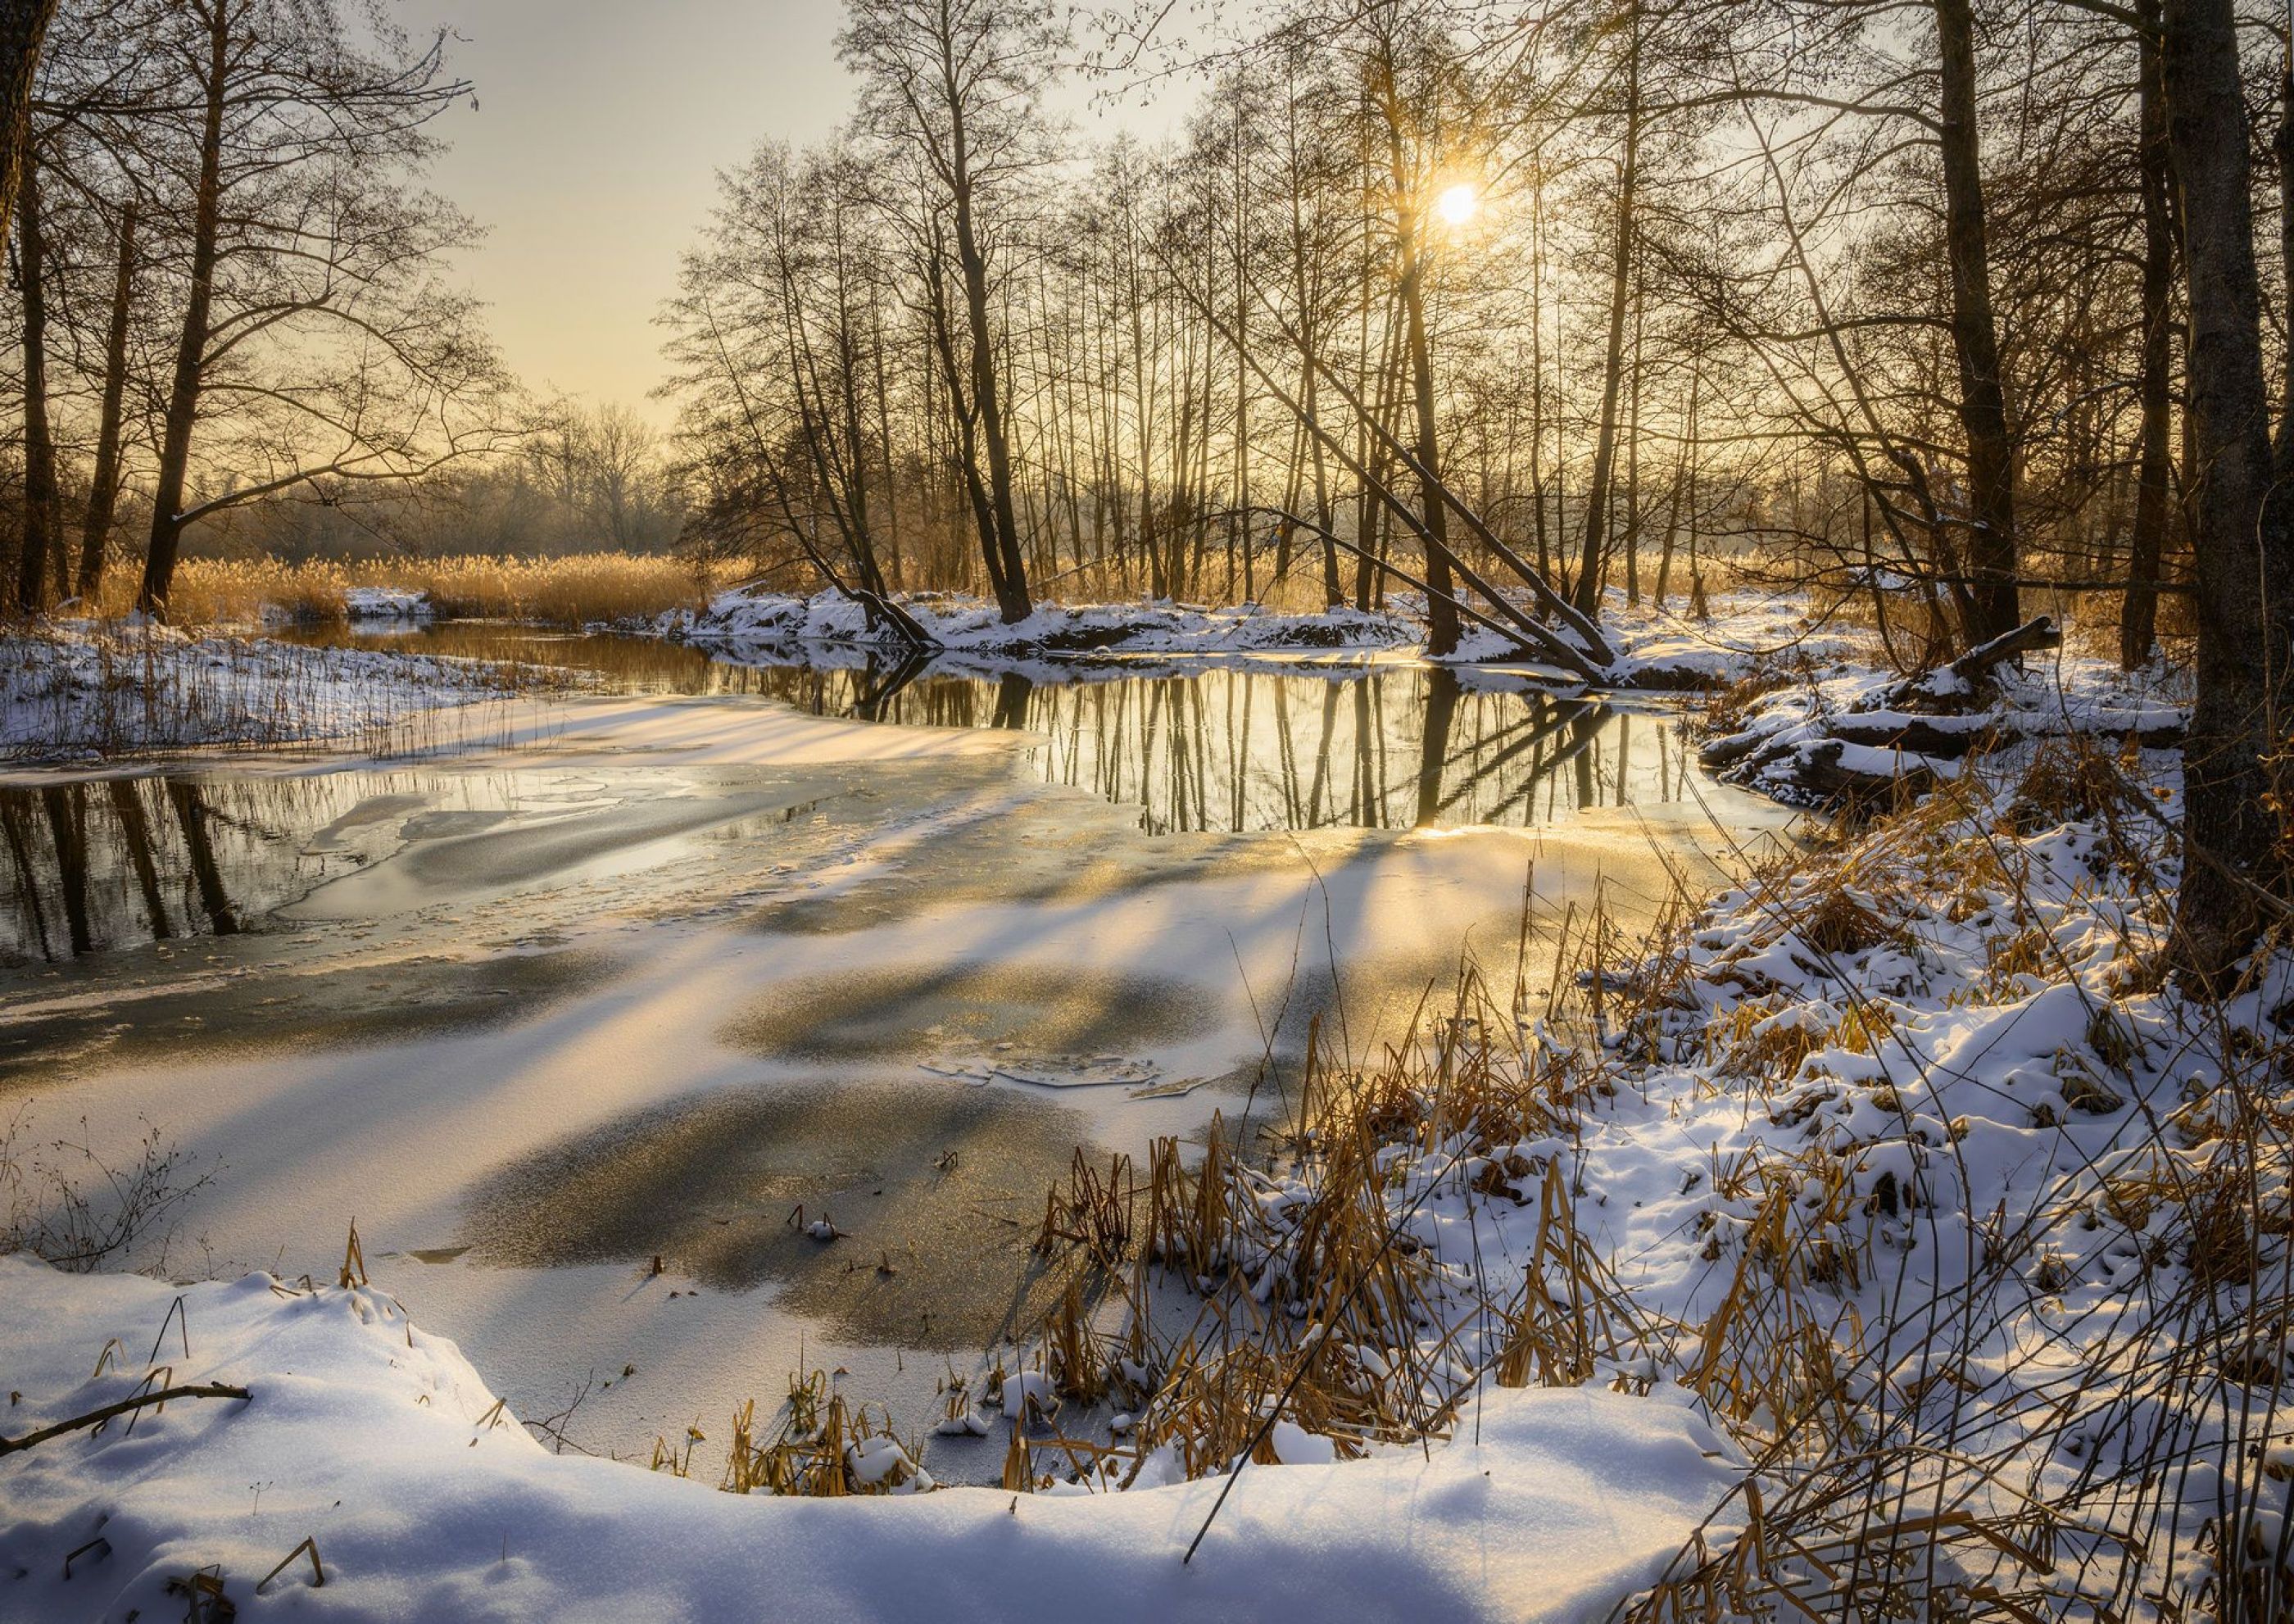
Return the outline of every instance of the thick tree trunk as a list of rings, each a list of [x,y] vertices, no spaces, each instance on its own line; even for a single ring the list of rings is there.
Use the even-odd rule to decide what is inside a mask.
[[[154,493],[150,535],[137,607],[163,619],[181,543],[190,450],[202,387],[218,245],[223,122],[226,102],[230,10],[224,0],[215,0],[210,22],[210,55],[205,84],[199,174],[194,200],[189,285],[165,423]]]
[[[1939,50],[1946,244],[1952,292],[1952,327],[1960,377],[1960,416],[1967,444],[1971,531],[1965,556],[1973,583],[1971,623],[1963,629],[1971,645],[1996,637],[2019,624],[2018,551],[2013,508],[2013,454],[2007,423],[1989,282],[1985,204],[1981,187],[1973,13],[1970,0],[1934,0]]]
[[[2196,698],[2185,747],[2184,872],[2178,903],[2176,959],[2188,982],[2212,984],[2246,952],[2288,891],[2279,820],[2267,804],[2274,776],[2266,762],[2285,725],[2290,661],[2294,653],[2294,538],[2285,501],[2273,501],[2267,392],[2263,371],[2259,292],[2249,199],[2248,143],[2232,0],[2167,0],[2162,69],[2173,167],[2181,200],[2189,297],[2188,409],[2200,477],[2195,492]]]
[[[121,442],[135,251],[136,208],[132,200],[123,210],[119,229],[118,265],[107,340],[97,440],[75,590],[80,598],[92,600],[100,589],[120,483]]]
[[[2127,587],[2120,613],[2121,667],[2133,672],[2149,660],[2155,639],[2158,584],[2171,505],[2171,337],[2174,246],[2169,199],[2169,156],[2160,45],[2156,33],[2160,0],[2142,0],[2140,13],[2146,26],[2139,32],[2140,185],[2144,238],[2142,290],[2144,332],[2140,382],[2140,420],[2137,486]]]
[[[29,143],[30,110],[39,57],[45,34],[57,9],[57,0],[0,0],[0,241],[12,228]]]
[[[16,592],[18,608],[26,615],[38,614],[48,603],[47,565],[61,546],[62,520],[54,447],[49,415],[46,370],[45,249],[36,153],[28,149],[21,166],[18,212],[22,314],[24,514]]]

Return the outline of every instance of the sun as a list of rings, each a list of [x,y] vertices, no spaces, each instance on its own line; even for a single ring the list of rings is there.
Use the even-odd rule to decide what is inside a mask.
[[[1449,186],[1440,193],[1436,203],[1436,213],[1446,224],[1454,227],[1462,225],[1470,220],[1478,210],[1480,200],[1477,188],[1469,182]]]

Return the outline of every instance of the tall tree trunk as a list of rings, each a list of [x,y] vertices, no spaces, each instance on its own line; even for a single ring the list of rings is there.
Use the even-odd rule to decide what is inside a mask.
[[[2171,338],[2174,241],[2170,214],[2168,138],[2158,28],[2160,0],[2140,0],[2138,37],[2140,122],[2139,172],[2144,242],[2142,274],[2143,338],[2137,486],[2127,587],[2121,608],[2120,656],[2123,669],[2134,671],[2149,660],[2155,640],[2157,590],[2171,505]]]
[[[21,188],[29,141],[30,109],[40,53],[48,28],[57,9],[57,0],[0,0],[0,241],[4,240],[12,224],[14,208]]]
[[[28,147],[21,165],[19,211],[23,355],[24,505],[22,541],[16,586],[18,608],[26,615],[37,614],[48,605],[47,565],[61,546],[62,519],[47,391],[45,254],[37,153]]]
[[[1623,540],[1627,603],[1637,608],[1640,602],[1639,548],[1642,525],[1639,454],[1641,419],[1641,394],[1643,379],[1643,301],[1636,278],[1632,318],[1633,329],[1625,444],[1626,461],[1624,526]]]
[[[1574,607],[1590,619],[1598,616],[1603,580],[1603,565],[1609,541],[1619,399],[1623,370],[1625,328],[1632,277],[1635,200],[1641,117],[1639,73],[1638,0],[1634,0],[1633,36],[1628,46],[1626,128],[1620,167],[1611,291],[1601,403],[1594,457],[1587,494],[1582,559],[1573,594]]]
[[[1945,235],[1952,297],[1952,328],[1960,378],[1960,415],[1967,445],[1972,529],[1965,556],[1972,582],[1973,622],[1963,630],[1970,645],[1988,641],[2021,624],[2017,546],[2013,507],[2013,454],[2008,429],[1989,282],[1985,202],[1981,184],[1972,0],[1935,0],[1941,110],[1940,139],[1945,196]]]
[[[2170,150],[2182,206],[2189,299],[2188,409],[2200,477],[2195,494],[2196,698],[2185,745],[2184,869],[2177,911],[2176,959],[2187,980],[2211,983],[2248,950],[2288,890],[2278,818],[2266,804],[2274,777],[2266,763],[2284,725],[2294,633],[2294,539],[2285,500],[2269,501],[2272,476],[2267,393],[2263,371],[2259,291],[2249,192],[2249,168],[2233,0],[2166,0],[2163,62]]]
[[[2294,37],[2290,37],[2281,78],[2281,118],[2274,137],[2274,151],[2277,160],[2280,201],[2280,256],[2286,288],[2294,291]],[[2281,359],[2283,374],[2274,460],[2274,475],[2281,483],[2294,476],[2294,318],[2287,322],[2290,338]]]
[[[83,600],[92,600],[99,591],[120,486],[120,451],[135,251],[136,208],[132,199],[124,208],[119,226],[118,266],[108,332],[97,441],[75,590]]]
[[[1690,388],[1687,404],[1683,436],[1669,500],[1669,507],[1654,588],[1655,606],[1661,610],[1665,607],[1684,502],[1689,499],[1689,488],[1694,474],[1701,379],[1701,358],[1693,358]]]
[[[165,422],[154,493],[150,535],[137,607],[163,619],[181,544],[190,449],[202,386],[218,246],[223,125],[227,89],[230,7],[226,0],[214,0],[210,18],[210,56],[206,77],[198,179],[195,192],[189,286]]]
[[[991,567],[1003,620],[1009,624],[1026,618],[1032,610],[1013,499],[1012,465],[990,327],[986,263],[976,235],[960,99],[950,94],[956,168],[955,217],[956,241],[970,329],[970,364],[973,402],[988,461],[988,484],[994,534],[982,536],[983,546],[992,544],[1001,566],[1000,574]]]
[[[1420,238],[1424,189],[1409,172],[1403,136],[1402,113],[1390,53],[1382,59],[1379,86],[1396,219],[1396,251],[1400,271],[1398,292],[1404,316],[1408,362],[1411,368],[1415,427],[1414,452],[1421,472],[1421,521],[1427,532],[1425,577],[1428,589],[1428,652],[1437,657],[1455,651],[1460,635],[1449,552],[1447,503],[1442,494],[1435,391],[1424,307],[1423,267]]]

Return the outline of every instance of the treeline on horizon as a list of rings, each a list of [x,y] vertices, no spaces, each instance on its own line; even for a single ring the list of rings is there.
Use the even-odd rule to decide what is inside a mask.
[[[2156,12],[2087,0],[1967,4],[1297,4],[1234,38],[1075,34],[1037,0],[858,0],[839,45],[861,89],[847,131],[807,151],[769,143],[732,175],[664,315],[677,433],[658,437],[632,412],[522,396],[451,269],[477,226],[421,185],[444,116],[468,95],[439,37],[407,37],[366,7],[265,0],[77,0],[61,8],[38,77],[13,242],[8,472],[27,496],[6,560],[20,608],[61,600],[123,562],[158,600],[182,547],[307,556],[691,547],[801,586],[991,591],[1019,614],[1039,593],[1372,603],[1488,562],[1424,478],[1433,474],[1567,597],[1687,598],[1712,553],[1753,549],[1792,574],[1873,594],[1907,664],[2005,628],[2018,582],[2122,588],[2126,657],[2139,662],[2189,575],[2197,448],[2184,408],[2188,323]],[[1086,142],[1042,110],[1046,89],[1095,62],[1105,87],[1143,76],[1193,86],[1194,109],[1167,142]],[[2247,98],[2282,120],[2282,23],[2257,6],[2246,29]],[[2254,120],[2255,208],[2275,209],[2282,142]],[[2271,345],[2282,353],[2276,256],[2265,267]]]

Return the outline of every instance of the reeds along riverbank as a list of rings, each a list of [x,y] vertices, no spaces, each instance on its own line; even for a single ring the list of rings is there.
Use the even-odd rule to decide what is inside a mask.
[[[321,624],[345,619],[344,593],[355,586],[398,589],[427,592],[433,611],[443,616],[523,620],[565,625],[647,619],[677,608],[700,608],[719,582],[710,566],[671,556],[600,553],[533,559],[476,555],[343,563],[326,560],[292,564],[273,559],[186,560],[178,567],[168,605],[170,623],[183,627],[257,624],[269,616]],[[133,610],[137,583],[131,571],[117,570],[108,579],[93,612],[108,619],[124,616]]]
[[[1751,1616],[2286,1618],[2294,1589],[2286,1496],[2294,1458],[2290,1337],[2294,954],[2274,943],[2230,999],[2187,1000],[2161,975],[2178,865],[2175,758],[2066,741],[1989,765],[1915,808],[1757,870],[1745,886],[1704,906],[1686,896],[1635,951],[1597,912],[1551,927],[1558,992],[1535,1000],[1464,970],[1409,1043],[1349,1065],[1316,1044],[1280,1119],[1154,1148],[1146,1168],[1078,1166],[1048,1198],[1037,1245],[1071,1284],[1019,1362],[1008,1485],[1117,1487],[1417,1444],[1464,1432],[1490,1387],[1597,1384],[1699,1408],[1732,1437],[1745,1464],[1737,1489],[1631,1613],[1647,1620]]]

